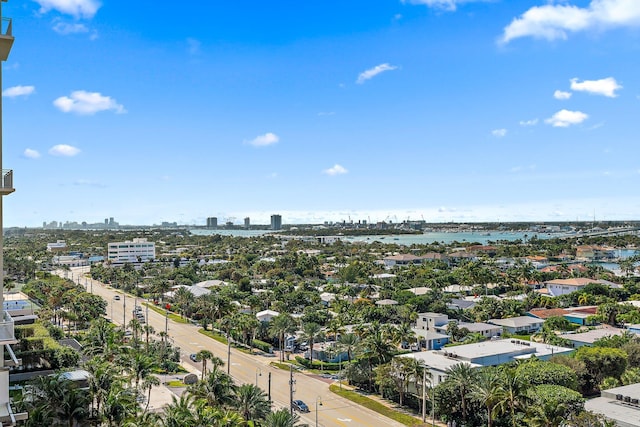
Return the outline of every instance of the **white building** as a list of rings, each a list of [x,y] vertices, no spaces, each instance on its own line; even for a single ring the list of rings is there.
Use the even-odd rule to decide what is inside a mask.
[[[554,355],[570,354],[574,349],[527,341],[514,339],[500,339],[450,347],[445,347],[441,350],[434,350],[400,355],[395,357],[410,357],[422,361],[431,374],[432,383],[435,387],[446,379],[448,369],[457,364],[462,363],[467,364],[474,368],[499,365],[519,360],[525,360],[535,356],[541,360],[548,360]]]
[[[155,242],[148,242],[146,238],[135,238],[131,241],[108,243],[108,251],[107,260],[112,263],[134,263],[151,261],[155,259]]]
[[[544,319],[541,319],[529,316],[519,316],[503,319],[491,319],[486,322],[488,323],[502,327],[505,331],[511,334],[529,334],[537,332],[541,329],[544,323]]]
[[[270,322],[273,318],[274,317],[278,316],[280,313],[276,311],[267,309],[256,313],[256,318],[261,322],[266,322],[266,323]]]
[[[621,285],[608,281],[600,279],[578,278],[572,278],[568,279],[556,279],[544,282],[550,296],[558,296],[568,294],[582,289],[591,283],[604,285],[613,288],[621,288]]]

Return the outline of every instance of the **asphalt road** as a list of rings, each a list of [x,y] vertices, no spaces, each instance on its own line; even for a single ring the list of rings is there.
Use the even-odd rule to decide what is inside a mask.
[[[294,399],[304,400],[311,412],[301,415],[301,420],[311,426],[372,427],[379,426],[402,427],[403,425],[366,408],[360,406],[338,396],[329,391],[329,383],[321,379],[302,373],[294,373]],[[231,353],[230,373],[237,383],[256,383],[266,392],[268,388],[268,377],[271,372],[271,396],[275,408],[289,408],[289,388],[290,372],[269,366],[270,362],[278,359],[255,355],[251,356],[232,348]],[[147,323],[153,327],[157,333],[165,330],[165,325],[171,341],[181,349],[182,364],[191,366],[191,370],[201,368],[201,364],[192,362],[189,358],[190,354],[206,349],[227,363],[227,346],[197,332],[200,327],[190,324],[177,323],[152,310],[148,310]],[[136,301],[132,296],[123,294],[97,281],[85,277],[83,273],[88,272],[88,267],[71,268],[74,281],[83,286],[87,286],[87,290],[103,297],[108,303],[106,311],[108,317],[116,324],[128,323],[132,318],[132,314]],[[122,296],[119,301],[113,300],[116,295]],[[60,272],[63,277],[66,273]],[[145,314],[147,310],[143,307]]]

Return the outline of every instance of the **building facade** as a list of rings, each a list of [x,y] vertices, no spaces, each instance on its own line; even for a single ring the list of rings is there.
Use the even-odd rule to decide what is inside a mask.
[[[132,263],[153,261],[155,258],[155,242],[148,242],[146,238],[134,238],[133,241],[118,242],[108,243],[108,249],[107,260],[112,263]]]
[[[281,230],[282,226],[282,219],[281,215],[275,214],[271,216],[271,230]]]

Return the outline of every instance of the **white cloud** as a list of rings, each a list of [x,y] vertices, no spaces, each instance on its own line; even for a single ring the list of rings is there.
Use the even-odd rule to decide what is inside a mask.
[[[633,27],[640,26],[640,2],[636,0],[592,0],[588,6],[583,8],[573,5],[552,3],[541,6],[532,7],[519,17],[514,19],[505,29],[500,41],[505,44],[514,39],[522,37],[531,37],[551,40],[567,38],[567,34],[594,29],[599,30],[620,27]]]
[[[334,166],[330,168],[323,171],[325,174],[332,176],[340,175],[348,173],[348,170],[342,166],[338,164],[335,164]]]
[[[2,97],[14,98],[20,96],[27,96],[32,94],[36,91],[34,86],[23,86],[19,85],[5,89],[2,93]]]
[[[502,137],[506,136],[507,132],[507,129],[502,128],[500,129],[495,129],[491,132],[493,136],[501,138]]]
[[[52,147],[48,151],[50,155],[57,156],[72,157],[80,153],[80,149],[76,147],[70,145],[64,144],[59,144]]]
[[[101,2],[97,0],[35,0],[41,7],[40,12],[45,13],[51,10],[55,10],[63,14],[71,15],[76,18],[87,18],[89,19],[93,17],[101,6]]]
[[[403,0],[403,3],[422,4],[433,8],[445,10],[450,11],[455,11],[458,5],[461,5],[465,3],[482,2],[493,1],[491,0]]]
[[[571,85],[571,89],[575,91],[581,91],[613,98],[613,97],[617,97],[616,91],[623,88],[612,76],[597,80],[586,80],[579,82],[577,78],[570,79]]]
[[[520,121],[519,124],[522,126],[535,126],[539,121],[538,117],[534,119],[532,119],[524,121]]]
[[[272,145],[279,142],[279,137],[273,133],[269,132],[265,134],[258,136],[252,140],[246,142],[249,144],[256,147],[262,147]]]
[[[26,148],[23,153],[23,155],[25,158],[34,159],[41,157],[40,153],[36,150],[28,148]]]
[[[566,100],[570,98],[571,98],[572,94],[571,92],[567,92],[559,90],[556,90],[553,95],[555,99],[562,100]]]
[[[111,110],[119,114],[126,113],[125,108],[114,99],[108,96],[104,96],[100,93],[96,92],[89,92],[81,90],[72,92],[70,97],[65,96],[57,98],[53,103],[58,109],[66,113],[70,112],[82,115],[92,115],[98,112]]]
[[[588,114],[578,111],[572,111],[564,109],[557,112],[550,118],[545,120],[546,123],[550,124],[554,127],[566,127],[577,124],[581,123],[588,118]]]
[[[85,24],[79,23],[58,22],[53,26],[53,30],[58,33],[64,35],[80,33],[85,33],[89,32],[89,28]]]
[[[372,68],[368,69],[361,73],[359,75],[355,83],[361,84],[381,73],[386,71],[390,71],[395,70],[399,67],[393,66],[387,63],[383,63],[376,66]]]

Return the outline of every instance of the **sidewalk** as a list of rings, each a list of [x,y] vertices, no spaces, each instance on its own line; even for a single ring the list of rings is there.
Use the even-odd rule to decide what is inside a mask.
[[[399,406],[397,403],[381,398],[380,395],[373,393],[365,393],[349,385],[343,384],[342,388],[352,391],[379,403],[387,407],[396,411],[415,418],[416,420],[416,426],[430,426],[447,427],[447,424],[438,420],[432,421],[430,413],[427,414],[427,419],[426,423],[422,423],[422,417],[417,415],[413,412],[404,407]]]

